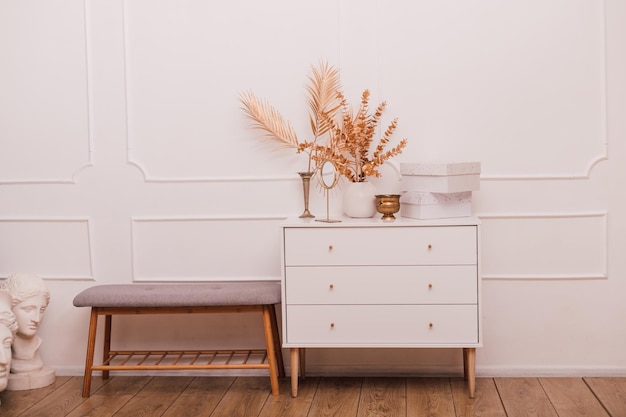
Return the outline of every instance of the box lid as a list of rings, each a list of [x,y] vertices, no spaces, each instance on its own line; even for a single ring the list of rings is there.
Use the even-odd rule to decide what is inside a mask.
[[[481,166],[480,162],[451,162],[445,163],[429,162],[427,163],[417,162],[415,163],[400,163],[400,173],[403,175],[416,175],[439,176],[460,175],[479,174],[481,170]]]

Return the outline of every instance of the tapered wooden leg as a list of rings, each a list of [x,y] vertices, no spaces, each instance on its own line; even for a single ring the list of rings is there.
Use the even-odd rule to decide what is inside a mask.
[[[83,384],[83,388],[82,397],[86,398],[90,396],[90,390],[92,373],[92,369],[94,358],[95,344],[96,340],[97,326],[98,315],[94,308],[92,308],[91,311],[89,328],[88,335],[88,339],[86,357],[85,370]]]
[[[283,358],[282,351],[282,346],[280,340],[280,332],[278,327],[275,306],[270,306],[269,310],[270,314],[270,318],[272,323],[272,332],[274,339],[274,346],[276,353],[278,372],[278,377],[285,377],[285,371]]]
[[[464,348],[464,362],[465,376],[468,382],[468,389],[470,398],[474,398],[475,394],[475,368],[476,348]]]
[[[291,394],[293,398],[297,397],[298,393],[298,384],[299,352],[299,348],[290,348],[291,372]]]
[[[467,380],[468,378],[467,356],[467,354],[468,348],[464,348],[462,349],[463,355],[463,365],[464,379]]]
[[[105,315],[104,335],[103,352],[103,364],[108,363],[110,354],[111,344],[112,315]],[[109,379],[109,371],[105,369],[102,373],[103,379]]]
[[[275,396],[279,396],[279,391],[278,372],[276,356],[274,345],[273,324],[270,310],[273,310],[273,305],[263,305],[262,309],[263,317],[266,346],[268,360],[272,394]]]

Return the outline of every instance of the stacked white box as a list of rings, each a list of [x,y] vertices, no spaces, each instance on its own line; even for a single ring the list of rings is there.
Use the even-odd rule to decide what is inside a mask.
[[[414,191],[409,191],[402,194],[400,198],[401,207],[400,212],[401,216],[419,219],[432,219],[441,218],[464,217],[472,216],[471,191],[456,193],[433,193]]]
[[[471,203],[472,191],[480,189],[480,162],[462,162],[460,163],[404,163],[400,164],[402,195],[400,199],[401,205],[400,214],[404,217],[409,217],[419,219],[429,219],[471,216],[472,212]]]
[[[480,187],[480,162],[464,162],[460,163],[400,163],[401,183],[401,191],[414,191],[440,193],[453,193],[478,190]]]

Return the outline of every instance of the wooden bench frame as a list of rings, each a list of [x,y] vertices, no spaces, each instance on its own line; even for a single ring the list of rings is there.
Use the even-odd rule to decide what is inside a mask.
[[[274,305],[242,305],[240,306],[208,306],[172,307],[91,307],[85,370],[82,397],[90,397],[92,371],[102,371],[102,378],[108,379],[110,371],[124,371],[188,370],[197,369],[269,369],[271,388],[273,396],[279,395],[279,387],[278,378],[285,376],[279,333]],[[111,350],[112,315],[167,314],[229,313],[255,312],[262,312],[266,350],[217,350],[211,351],[199,350],[151,351],[123,351]],[[103,348],[103,364],[94,366],[94,357],[99,316],[105,316]],[[178,359],[191,356],[197,359],[200,355],[212,357],[227,356],[227,361],[220,363],[213,363],[212,359],[205,363],[197,363],[194,359],[187,363],[180,362]],[[248,359],[254,355],[262,355],[262,360],[258,363],[249,363]],[[179,358],[173,362],[162,364],[161,359],[173,355]],[[233,356],[244,356],[243,362],[231,363]],[[132,357],[142,357],[138,363],[127,364]],[[156,363],[146,363],[149,357],[159,357]],[[120,363],[114,364],[114,359],[123,357],[128,358]]]

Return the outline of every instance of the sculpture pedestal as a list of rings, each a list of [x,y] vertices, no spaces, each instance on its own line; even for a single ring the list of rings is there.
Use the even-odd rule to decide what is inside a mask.
[[[27,390],[41,388],[50,385],[55,382],[55,373],[53,368],[44,367],[39,371],[26,374],[9,374],[8,384],[6,389],[10,391]]]

